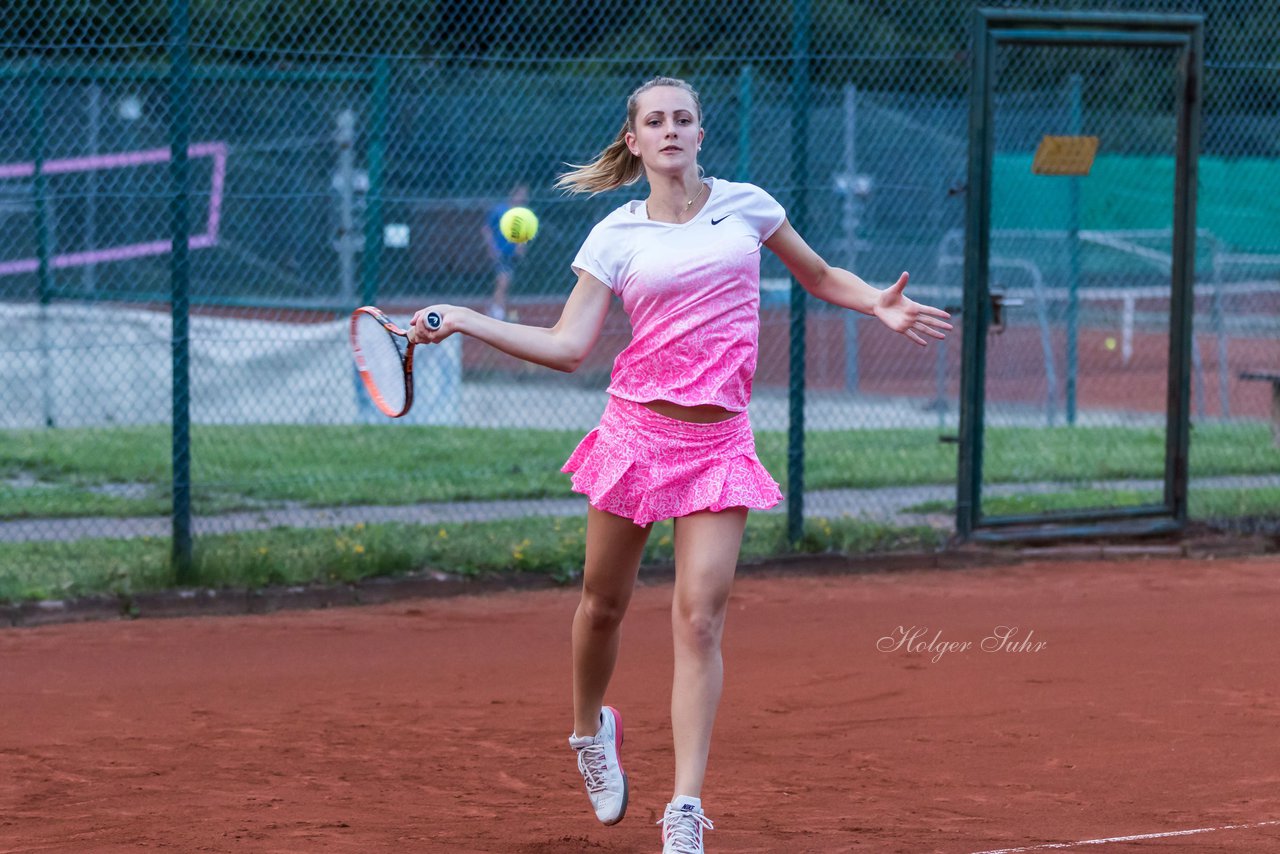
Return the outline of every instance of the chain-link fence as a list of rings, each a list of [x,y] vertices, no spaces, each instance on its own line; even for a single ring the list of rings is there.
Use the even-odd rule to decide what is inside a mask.
[[[272,581],[282,552],[302,555],[320,577],[340,552],[339,574],[484,560],[437,550],[466,537],[494,544],[515,566],[538,566],[538,543],[572,541],[583,508],[557,469],[602,410],[609,367],[630,329],[616,309],[589,361],[572,376],[532,368],[468,340],[419,351],[418,406],[400,423],[374,416],[356,380],[346,345],[346,315],[374,301],[398,316],[435,301],[487,308],[499,283],[485,233],[492,212],[522,187],[542,227],[515,261],[506,311],[521,322],[551,325],[574,280],[568,264],[592,224],[643,186],[583,200],[551,189],[564,164],[586,162],[615,135],[629,91],[657,73],[685,77],[701,91],[707,135],[701,161],[709,174],[760,184],[784,203],[804,237],[828,259],[883,287],[909,269],[916,298],[949,308],[961,305],[972,3],[933,0],[864,4],[828,2],[537,3],[277,2],[18,2],[0,20],[0,365],[0,562],[9,580],[0,597],[163,583],[189,499],[202,582],[217,583],[227,562]],[[1100,53],[1083,61],[1085,84],[1063,56],[1037,56],[998,93],[993,277],[1027,297],[1004,333],[1028,347],[989,388],[1023,458],[987,471],[991,495],[1030,510],[1100,492],[1123,504],[1163,474],[1160,456],[1091,465],[1107,430],[1150,431],[1166,405],[1172,91],[1160,55]],[[1271,443],[1272,387],[1246,378],[1280,371],[1280,9],[1266,2],[1116,2],[1061,3],[1072,10],[1204,13],[1207,33],[1193,378],[1192,516],[1215,520],[1275,517],[1280,502],[1280,454]],[[768,252],[763,260],[761,354],[752,407],[762,459],[809,518],[804,547],[871,548],[931,542],[950,533],[955,510],[955,444],[961,337],[922,351],[870,320],[810,300],[797,326],[787,271]],[[1110,130],[1094,174],[1078,192],[1029,182],[1028,161],[1042,135],[1070,131],[1074,105]],[[761,515],[760,550],[794,547],[782,512]],[[1073,269],[1079,285],[1068,354],[1065,282]],[[805,375],[792,384],[793,329],[803,329]],[[380,549],[382,568],[363,569],[356,558]]]

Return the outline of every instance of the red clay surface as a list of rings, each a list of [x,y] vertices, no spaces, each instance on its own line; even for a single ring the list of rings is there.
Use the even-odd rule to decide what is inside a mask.
[[[1062,848],[1092,852],[1280,852],[1280,620],[1280,558],[1208,561],[1157,560],[809,577],[743,577],[735,588],[726,639],[727,681],[704,802],[718,828],[707,836],[712,852],[970,852],[1247,824],[1202,834]],[[591,815],[569,750],[568,625],[577,595],[571,590],[495,594],[319,612],[70,625],[0,631],[0,852],[164,850],[188,852],[657,852],[657,815],[670,794],[668,582],[656,578],[636,592],[611,701],[624,711],[632,802],[623,824],[605,829]],[[913,626],[922,629],[915,642],[971,642],[945,653],[888,647]],[[978,646],[1001,626],[1017,627],[1021,651],[983,652]]]

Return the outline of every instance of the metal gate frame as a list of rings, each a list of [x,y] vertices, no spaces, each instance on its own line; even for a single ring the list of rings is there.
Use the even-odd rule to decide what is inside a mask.
[[[1181,529],[1186,524],[1189,438],[1196,190],[1200,138],[1203,68],[1203,15],[1189,15],[1041,12],[977,8],[973,25],[964,286],[956,531],[963,540],[1024,540],[1108,534],[1136,535]],[[1162,503],[1105,510],[1077,510],[1021,516],[984,516],[981,512],[986,359],[986,341],[994,310],[989,285],[991,198],[994,150],[993,118],[996,47],[1010,44],[1044,46],[1182,47],[1178,96],[1164,490]]]

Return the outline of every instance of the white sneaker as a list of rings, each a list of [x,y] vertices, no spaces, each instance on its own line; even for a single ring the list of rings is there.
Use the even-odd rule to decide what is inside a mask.
[[[704,854],[703,837],[704,830],[715,829],[712,823],[703,812],[700,799],[690,797],[680,796],[667,805],[662,820],[658,822],[662,827],[663,854]]]
[[[622,716],[612,706],[603,706],[601,713],[601,723],[596,736],[586,737],[571,736],[568,743],[578,752],[578,766],[586,785],[588,795],[598,818],[605,825],[617,824],[624,817],[628,799],[628,782],[620,762],[620,752],[623,740]]]

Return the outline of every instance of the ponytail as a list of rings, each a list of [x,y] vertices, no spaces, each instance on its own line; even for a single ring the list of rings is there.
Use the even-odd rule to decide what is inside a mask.
[[[643,173],[642,160],[630,151],[626,144],[625,138],[630,129],[631,121],[629,117],[623,124],[615,138],[594,160],[586,164],[569,164],[573,169],[559,176],[554,187],[573,193],[599,193],[637,182]]]

